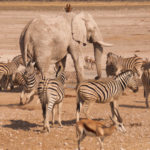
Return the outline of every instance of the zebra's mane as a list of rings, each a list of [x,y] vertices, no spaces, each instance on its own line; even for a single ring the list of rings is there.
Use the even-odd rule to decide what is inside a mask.
[[[127,70],[125,71],[124,71],[114,77],[114,79],[116,79],[120,76],[121,76],[126,73],[129,72],[131,72],[133,75],[133,71],[131,70]]]

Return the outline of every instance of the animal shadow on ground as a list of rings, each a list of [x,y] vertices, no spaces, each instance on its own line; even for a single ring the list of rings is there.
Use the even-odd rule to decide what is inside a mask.
[[[17,104],[4,104],[0,105],[0,107],[7,107],[12,109],[16,109],[17,108],[18,109],[27,110],[31,111],[37,109],[31,106],[21,105],[19,103]]]
[[[4,128],[11,128],[15,130],[19,130],[20,129],[26,131],[28,131],[32,128],[39,126],[38,124],[27,122],[29,121],[17,120],[10,120],[11,124],[3,125]]]
[[[70,120],[64,120],[62,121],[62,125],[67,126],[73,126],[76,122],[76,120],[74,119]]]
[[[1,107],[6,107],[15,108],[19,108],[20,104],[3,104],[1,105],[0,106]]]
[[[118,106],[120,107],[133,108],[142,109],[146,109],[146,107],[144,106],[131,105],[122,104]]]

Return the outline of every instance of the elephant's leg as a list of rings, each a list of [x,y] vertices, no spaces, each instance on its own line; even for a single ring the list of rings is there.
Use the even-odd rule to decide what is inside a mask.
[[[96,67],[97,71],[97,74],[98,76],[94,78],[97,79],[101,78],[101,71],[102,73],[101,68],[101,61],[103,52],[103,48],[100,44],[96,43],[93,44],[94,48],[94,54]]]
[[[66,60],[67,56],[66,56],[61,60],[63,67],[64,71],[65,70],[66,64]]]
[[[48,47],[43,47],[45,46],[36,48],[36,60],[39,71],[42,73],[42,77],[45,78],[53,78],[51,79],[55,78],[56,73],[55,72],[55,68],[54,70],[55,66],[55,62],[52,62],[51,55],[51,53],[50,53],[52,50],[47,51],[47,49],[51,49]]]
[[[59,72],[62,72],[65,70],[66,62],[66,55],[63,59],[56,63],[56,73],[58,76]],[[62,66],[62,69],[59,69],[60,66]],[[62,73],[60,73],[60,74],[61,74]]]
[[[77,77],[77,83],[81,83],[79,82],[83,81],[84,72],[83,65],[83,59],[82,54],[80,48],[80,46],[71,46],[69,52],[70,53],[73,60],[74,65]],[[75,43],[74,45],[76,45]]]

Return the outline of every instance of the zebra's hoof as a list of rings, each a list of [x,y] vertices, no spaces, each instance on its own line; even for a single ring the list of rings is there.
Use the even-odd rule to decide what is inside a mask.
[[[48,127],[43,127],[43,131],[44,133],[49,132],[50,132],[50,128]]]
[[[59,128],[63,128],[63,125],[61,124],[59,124]]]

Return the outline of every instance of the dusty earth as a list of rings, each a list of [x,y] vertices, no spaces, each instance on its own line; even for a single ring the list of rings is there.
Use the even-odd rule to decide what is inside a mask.
[[[43,121],[41,107],[37,97],[30,104],[23,106],[19,106],[19,100],[20,92],[14,92],[8,91],[0,93],[0,150],[73,150],[77,149],[76,135],[75,130],[75,120],[76,94],[72,85],[66,84],[65,97],[63,103],[62,120],[63,127],[59,128],[57,124],[51,128],[51,133],[41,133]],[[150,57],[150,49],[149,51],[150,43],[150,7],[129,8],[123,7],[121,9],[117,8],[105,9],[98,8],[84,9],[93,15],[100,28],[105,41],[114,44],[112,48],[104,48],[103,63],[102,62],[103,76],[105,78],[105,70],[106,54],[111,51],[122,56],[127,57],[132,56],[136,54],[144,59]],[[145,101],[143,95],[143,87],[141,86],[138,93],[133,93],[129,90],[126,91],[126,95],[121,96],[119,102],[120,106],[119,110],[123,118],[127,133],[124,134],[117,132],[104,140],[104,146],[105,150],[150,150],[150,110],[145,107]],[[61,14],[63,10],[57,11],[42,11],[34,10],[22,11],[0,10],[0,32],[1,30],[0,38],[0,61],[6,62],[11,59],[16,55],[20,53],[19,48],[19,36],[24,26],[30,19],[42,14],[51,15]],[[92,109],[90,115],[91,113],[92,118],[99,119],[109,119],[110,111],[109,104],[95,104]],[[99,149],[98,141],[94,138],[87,137],[81,145],[81,150],[94,150]],[[89,55],[87,56],[93,57],[92,45],[83,48],[83,57]],[[95,71],[91,70],[85,70],[86,78],[93,78],[95,75]],[[71,59],[68,56],[67,71],[74,71]],[[69,81],[74,80],[75,77],[69,76]],[[74,11],[78,12],[82,9],[74,9]]]

